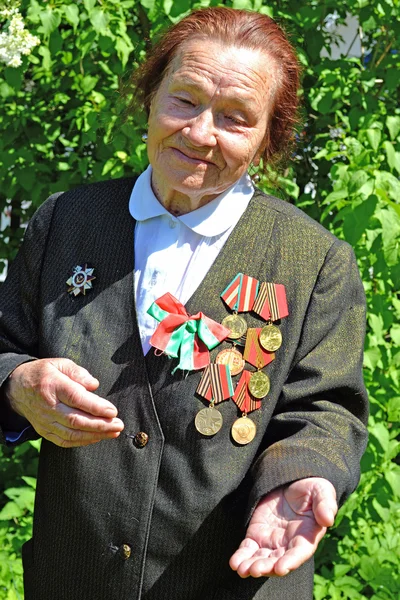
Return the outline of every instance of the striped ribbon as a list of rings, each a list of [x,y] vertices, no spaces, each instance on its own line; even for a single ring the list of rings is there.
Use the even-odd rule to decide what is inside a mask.
[[[250,393],[248,387],[249,381],[252,375],[248,370],[244,370],[236,388],[233,398],[233,400],[241,411],[244,413],[249,413],[261,407],[261,400],[255,399]]]
[[[254,366],[259,370],[274,360],[275,356],[274,352],[269,352],[262,347],[259,341],[259,335],[262,328],[249,328],[247,331],[246,342],[243,356],[246,361]]]
[[[209,401],[213,400],[217,404],[233,396],[234,390],[229,365],[217,364],[209,364],[206,368],[203,373],[196,391],[200,395]]]
[[[238,273],[234,279],[228,285],[221,295],[221,297],[228,306],[233,310],[239,312],[246,312],[251,310],[257,295],[259,284],[258,280],[242,273]]]
[[[260,284],[260,289],[253,307],[252,310],[257,314],[267,321],[270,320],[275,321],[288,316],[289,314],[286,297],[285,286],[282,284],[264,283],[266,282]]]

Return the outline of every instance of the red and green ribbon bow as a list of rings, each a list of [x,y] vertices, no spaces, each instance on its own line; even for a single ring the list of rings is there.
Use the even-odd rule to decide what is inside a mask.
[[[230,330],[207,317],[201,312],[191,316],[187,312],[184,306],[170,293],[166,293],[154,302],[146,312],[160,322],[150,340],[151,345],[173,358],[179,358],[179,363],[173,372],[177,369],[186,370],[199,370],[210,364],[209,351],[218,345],[230,334]]]

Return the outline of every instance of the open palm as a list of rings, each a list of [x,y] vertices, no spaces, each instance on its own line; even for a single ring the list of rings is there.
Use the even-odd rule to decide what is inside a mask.
[[[238,549],[231,558],[230,565],[241,577],[255,577],[276,575],[282,576],[297,568],[313,555],[327,528],[333,524],[337,509],[335,489],[331,483],[325,479],[316,477],[299,480],[287,486],[274,490],[261,499],[254,512],[248,527],[245,538]]]

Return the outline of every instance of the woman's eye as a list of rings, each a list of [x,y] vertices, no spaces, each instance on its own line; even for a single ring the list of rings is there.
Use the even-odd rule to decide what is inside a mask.
[[[241,119],[231,115],[226,115],[226,119],[232,123],[236,125],[240,125],[244,126],[245,124],[245,122]]]
[[[181,98],[177,97],[176,99],[181,103],[190,106],[194,106],[194,102],[186,98]]]

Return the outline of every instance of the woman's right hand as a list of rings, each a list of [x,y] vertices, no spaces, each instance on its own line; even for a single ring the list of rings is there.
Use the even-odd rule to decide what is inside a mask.
[[[59,446],[64,448],[84,446],[106,439],[117,438],[124,427],[123,422],[117,418],[117,409],[112,403],[92,393],[98,388],[99,383],[87,370],[64,358],[55,359],[39,359],[19,365],[11,374],[4,385],[5,396],[12,410],[27,419],[39,435]]]

